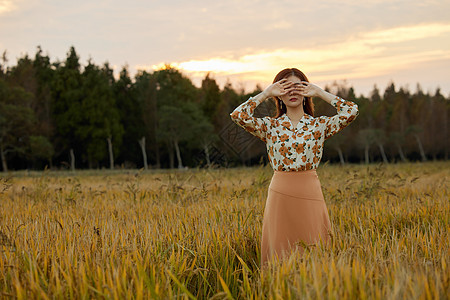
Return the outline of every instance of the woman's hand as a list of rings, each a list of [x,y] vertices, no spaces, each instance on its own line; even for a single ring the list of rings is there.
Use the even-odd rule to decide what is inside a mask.
[[[322,97],[324,93],[324,90],[318,86],[314,84],[304,81],[302,81],[298,86],[297,84],[297,89],[300,93],[302,96],[309,97]]]
[[[298,91],[298,85],[286,79],[281,79],[281,80],[274,83],[267,87],[263,92],[267,98],[272,97],[279,97],[284,95],[292,91]]]
[[[336,98],[336,96],[324,90],[318,86],[314,84],[304,81],[302,81],[299,85],[297,90],[301,93],[300,94],[306,97],[318,97],[322,99],[331,105],[331,101]]]

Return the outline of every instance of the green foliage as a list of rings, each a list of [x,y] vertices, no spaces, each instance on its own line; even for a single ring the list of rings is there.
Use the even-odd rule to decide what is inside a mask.
[[[79,124],[76,124],[76,129],[75,133],[86,147],[89,164],[96,164],[107,157],[107,148],[106,141],[108,137],[112,138],[115,152],[118,152],[121,143],[124,130],[120,121],[120,116],[115,101],[109,75],[110,71],[109,67],[105,65],[103,70],[89,62],[82,75],[82,83],[83,97],[81,104],[82,116]]]
[[[64,66],[57,68],[53,89],[53,114],[58,136],[61,141],[60,146],[66,150],[70,148],[75,149],[75,153],[84,153],[83,157],[91,167],[96,165],[107,157],[107,148],[106,139],[111,136],[116,154],[119,150],[124,132],[120,119],[113,92],[112,71],[106,63],[103,69],[89,62],[81,74],[76,51],[72,47],[64,64]]]
[[[211,123],[216,123],[216,119],[217,117],[218,109],[217,109],[220,104],[221,99],[220,90],[219,86],[217,84],[214,79],[210,78],[209,72],[205,78],[202,82],[200,93],[201,93],[200,100],[200,104],[203,111],[205,115]]]
[[[129,161],[139,161],[139,166],[141,163],[141,150],[137,141],[145,136],[148,147],[152,154],[158,151],[158,145],[156,139],[157,112],[156,85],[155,77],[151,74],[146,72],[140,72],[136,75],[134,83],[130,78],[126,69],[123,69],[120,74],[120,77],[115,86],[119,89],[118,106],[126,132],[124,139],[124,147],[126,147],[126,154]],[[124,94],[120,95],[120,90]]]
[[[81,104],[83,100],[82,79],[77,55],[73,46],[68,54],[65,62],[63,66],[58,65],[52,86],[52,113],[56,130],[56,134],[59,140],[57,144],[63,151],[73,148],[77,150],[81,149],[82,140],[76,133],[77,129],[83,118],[83,112]]]
[[[83,66],[74,47],[70,48],[64,61],[53,62],[38,46],[34,57],[26,55],[18,59],[16,66],[8,67],[8,60],[4,51],[0,66],[0,126],[1,143],[3,150],[3,161],[11,160],[13,168],[29,167],[31,161],[34,167],[49,163],[59,167],[68,164],[70,149],[74,151],[78,167],[102,167],[108,164],[108,150],[107,139],[111,138],[117,164],[132,167],[142,166],[142,156],[148,155],[147,162],[156,167],[173,166],[175,154],[181,165],[181,158],[190,166],[195,166],[200,155],[212,155],[242,162],[237,152],[239,140],[233,140],[236,125],[230,120],[229,113],[249,97],[260,92],[264,87],[257,86],[253,92],[247,93],[242,89],[235,89],[229,82],[221,89],[210,74],[206,75],[199,88],[195,87],[190,79],[168,64],[164,69],[153,72],[139,71],[132,79],[126,66],[122,68],[117,79],[108,63],[98,66],[91,61]],[[358,103],[359,117],[348,127],[325,143],[323,161],[361,162],[409,160],[448,159],[450,144],[448,137],[448,113],[450,109],[450,101],[438,89],[432,94],[424,92],[418,83],[415,93],[411,93],[405,88],[397,88],[392,82],[383,92],[375,85],[369,97],[356,96],[354,89],[345,82],[333,82],[326,89],[343,98]],[[266,155],[265,144],[249,142],[253,145],[245,150],[245,159],[256,162]],[[336,114],[336,109],[319,99],[314,99],[316,111],[315,116]],[[271,101],[267,101],[256,109],[255,116],[273,115],[274,106]],[[145,153],[141,152],[140,143],[143,138]]]
[[[159,111],[159,130],[158,132],[161,140],[170,141],[188,141],[193,140],[197,137],[202,135],[202,130],[208,127],[209,124],[199,108],[195,103],[183,102],[179,106],[163,105]]]
[[[30,136],[29,138],[30,148],[30,152],[31,156],[36,158],[47,159],[49,160],[54,155],[54,151],[53,146],[47,138],[43,136]]]
[[[31,93],[26,92],[23,88],[14,86],[9,86],[4,80],[0,79],[0,153],[3,159],[5,158],[6,154],[11,152],[24,153],[28,145],[29,137],[32,132],[35,119],[34,112],[29,106],[33,96]],[[3,160],[3,170],[8,168]]]

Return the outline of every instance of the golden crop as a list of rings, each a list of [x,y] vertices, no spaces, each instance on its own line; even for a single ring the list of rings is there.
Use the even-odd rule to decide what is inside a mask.
[[[264,206],[272,172],[270,167],[177,171],[82,171],[74,174],[49,172],[33,173],[16,172],[0,177],[0,298],[79,299],[97,298],[116,299],[232,298],[249,299],[448,299],[450,291],[449,221],[450,217],[449,184],[450,162],[431,162],[427,163],[388,165],[349,165],[345,167],[323,164],[318,170],[334,232],[332,242],[328,248],[312,247],[302,256],[295,252],[286,260],[274,264],[262,273],[259,267],[261,229]]]

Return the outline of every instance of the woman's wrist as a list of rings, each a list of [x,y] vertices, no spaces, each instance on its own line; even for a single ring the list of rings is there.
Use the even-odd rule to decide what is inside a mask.
[[[322,90],[320,91],[318,96],[322,99],[330,104],[331,104],[331,101],[336,98],[336,96],[324,90]]]
[[[267,93],[264,91],[262,91],[262,92],[255,96],[254,98],[258,99],[257,100],[261,102],[265,101],[268,97]]]

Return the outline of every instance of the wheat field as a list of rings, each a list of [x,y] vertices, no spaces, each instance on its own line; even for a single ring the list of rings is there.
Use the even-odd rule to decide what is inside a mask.
[[[201,169],[178,171],[138,171],[17,172],[0,175],[0,298],[9,299],[279,299],[450,299],[450,239],[449,162],[429,162],[386,165],[350,165],[344,166],[323,164],[317,169],[333,227],[332,243],[326,247],[320,245],[308,248],[302,256],[295,252],[283,261],[275,262],[262,271],[260,267],[260,243],[263,212],[272,172],[270,167]]]

